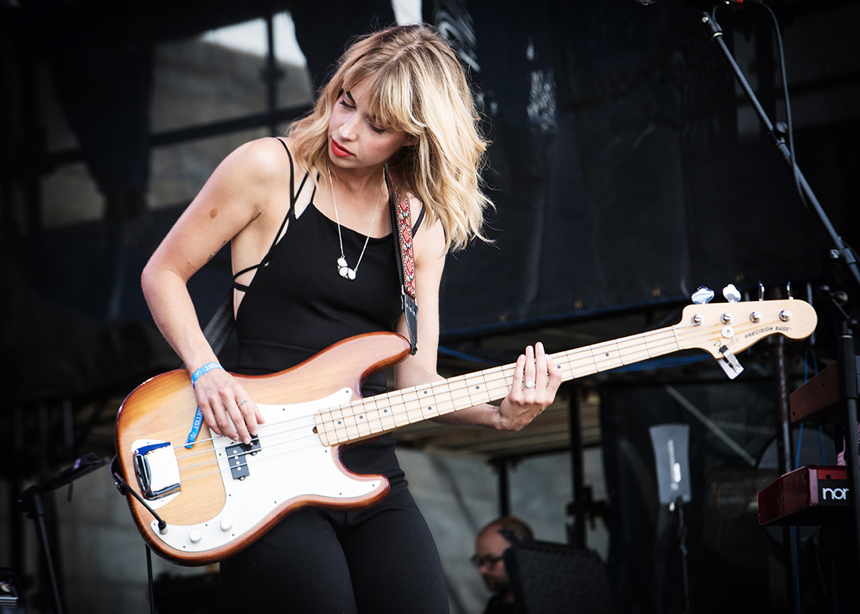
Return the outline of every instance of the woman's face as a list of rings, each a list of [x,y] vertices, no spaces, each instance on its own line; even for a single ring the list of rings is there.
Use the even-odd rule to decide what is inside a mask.
[[[342,91],[333,109],[329,124],[329,157],[332,163],[339,168],[370,169],[384,165],[399,149],[411,140],[405,132],[386,129],[378,124],[367,108],[366,82],[362,82],[350,89]]]

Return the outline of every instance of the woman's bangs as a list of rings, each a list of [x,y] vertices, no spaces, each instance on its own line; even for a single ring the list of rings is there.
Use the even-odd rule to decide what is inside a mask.
[[[376,120],[383,128],[406,132],[412,134],[416,132],[415,120],[410,113],[412,105],[412,97],[410,92],[404,90],[400,81],[392,78],[383,71],[370,75],[367,82],[368,106]]]

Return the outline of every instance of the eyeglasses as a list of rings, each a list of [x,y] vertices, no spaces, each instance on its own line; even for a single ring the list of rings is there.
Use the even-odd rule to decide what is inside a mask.
[[[503,559],[503,556],[492,556],[494,555],[482,555],[484,556],[473,555],[470,559],[471,563],[477,568],[479,568],[485,565],[494,566]]]

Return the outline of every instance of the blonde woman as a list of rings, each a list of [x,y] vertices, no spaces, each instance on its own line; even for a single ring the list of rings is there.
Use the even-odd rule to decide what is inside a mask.
[[[402,388],[437,380],[438,294],[446,253],[481,235],[483,213],[489,202],[479,189],[479,174],[486,144],[477,131],[478,117],[467,82],[453,51],[430,27],[416,25],[388,28],[355,41],[344,54],[312,111],[292,127],[287,138],[259,139],[239,147],[222,162],[152,256],[143,273],[142,286],[156,324],[191,372],[198,404],[214,433],[247,442],[265,426],[262,414],[239,382],[223,369],[201,331],[186,285],[191,276],[229,242],[235,279],[234,305],[239,349],[235,373],[260,374],[286,370],[345,337],[379,330],[406,332],[389,205],[389,183],[410,198],[414,239],[418,351],[394,368],[396,387]],[[220,564],[224,611],[367,612],[447,612],[448,600],[440,561],[427,526],[409,493],[389,435],[345,449],[341,460],[352,472],[385,474],[391,485],[388,495],[374,507],[348,513],[307,508],[288,516],[249,547]],[[561,380],[540,343],[519,356],[509,396],[498,405],[479,405],[439,418],[445,422],[507,430],[520,430],[552,402]],[[385,378],[379,373],[365,384],[364,396],[385,391]]]

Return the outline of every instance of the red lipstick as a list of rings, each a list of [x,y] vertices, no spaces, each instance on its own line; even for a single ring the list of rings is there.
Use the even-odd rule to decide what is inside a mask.
[[[336,140],[332,138],[331,143],[331,150],[334,155],[341,158],[344,158],[355,155],[348,150],[340,145]]]

